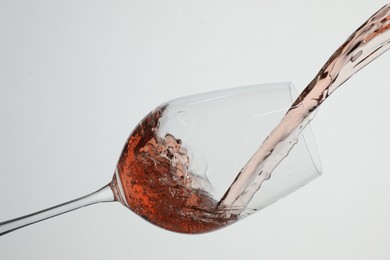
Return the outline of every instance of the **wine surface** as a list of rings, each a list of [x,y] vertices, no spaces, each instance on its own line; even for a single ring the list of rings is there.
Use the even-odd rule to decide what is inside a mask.
[[[117,174],[114,178],[114,183],[118,181],[123,198],[117,198],[135,212],[149,221],[161,227],[174,231],[188,233],[199,233],[214,230],[232,223],[238,219],[264,181],[269,179],[273,171],[295,145],[301,132],[309,123],[314,116],[314,112],[330,94],[354,74],[377,57],[390,48],[390,3],[381,9],[370,18],[350,36],[347,40],[330,58],[315,77],[298,97],[276,127],[264,141],[259,148],[243,167],[221,198],[213,198],[207,188],[196,188],[191,185],[193,180],[199,177],[189,171],[190,160],[186,150],[181,145],[180,137],[168,134],[164,136],[159,135],[159,120],[164,114],[165,106],[160,107],[148,115],[136,128],[129,138],[121,156],[117,168]]]
[[[200,233],[214,230],[227,225],[237,220],[237,215],[233,214],[227,215],[223,208],[217,206],[218,201],[212,198],[206,189],[193,188],[191,184],[198,177],[189,172],[188,167],[190,162],[186,149],[182,148],[180,140],[169,134],[163,137],[158,136],[159,119],[163,115],[165,108],[161,107],[153,111],[142,120],[132,133],[125,146],[117,166],[117,170],[123,190],[124,202],[131,210],[152,223],[169,230],[186,233]]]

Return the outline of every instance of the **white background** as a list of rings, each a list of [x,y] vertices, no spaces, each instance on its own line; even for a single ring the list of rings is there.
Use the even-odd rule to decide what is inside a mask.
[[[122,147],[132,129],[145,114],[164,101],[186,95],[230,87],[280,81],[293,81],[301,91],[337,47],[362,23],[387,1],[361,1],[343,0],[313,1],[88,1],[32,1],[0,0],[0,222],[72,199],[93,191],[109,182]],[[386,53],[348,81],[325,102],[312,123],[322,160],[323,176],[273,205],[225,229],[205,235],[182,235],[166,231],[153,226],[118,204],[110,203],[92,206],[13,232],[0,238],[0,259],[299,259],[390,259],[390,200],[388,156],[390,147],[388,111],[390,53]]]

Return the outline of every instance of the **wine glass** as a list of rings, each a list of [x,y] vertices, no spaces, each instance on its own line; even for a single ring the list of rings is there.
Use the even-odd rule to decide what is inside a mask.
[[[102,202],[119,202],[153,224],[168,230],[184,233],[201,233],[215,230],[228,225],[267,206],[309,182],[321,174],[321,167],[313,136],[309,127],[302,132],[293,149],[283,161],[277,165],[270,178],[264,182],[248,203],[231,206],[226,206],[221,202],[228,192],[230,186],[241,169],[288,110],[297,94],[292,83],[273,83],[228,89],[180,98],[164,103],[148,114],[135,128],[126,142],[116,168],[111,182],[97,191],[77,199],[31,214],[0,223],[0,236],[29,225],[82,207]]]

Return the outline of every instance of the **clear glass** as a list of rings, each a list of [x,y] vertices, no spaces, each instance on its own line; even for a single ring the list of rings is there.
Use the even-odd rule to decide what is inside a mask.
[[[182,146],[186,148],[191,161],[189,169],[192,174],[207,180],[212,188],[208,191],[216,199],[221,198],[243,166],[254,153],[269,134],[278,124],[297,96],[297,91],[292,83],[275,83],[235,88],[196,95],[178,99],[168,102],[166,110],[160,120],[159,135],[164,136],[170,134],[182,140]],[[270,180],[264,183],[262,187],[252,199],[246,211],[257,210],[269,205],[275,201],[297,189],[321,174],[320,162],[311,128],[307,127],[292,151],[274,171]]]
[[[278,124],[290,107],[297,93],[291,83],[277,83],[229,89],[175,99],[160,106],[143,119],[130,136],[123,149],[112,182],[96,192],[78,199],[29,215],[0,223],[0,235],[51,217],[85,206],[101,202],[118,201],[153,224],[169,230],[186,233],[199,233],[211,231],[228,225],[274,202],[301,187],[321,174],[321,170],[319,158],[310,128],[306,126],[294,148],[284,160],[274,170],[271,177],[263,183],[248,204],[232,208],[226,207],[219,203],[240,171],[268,135]]]

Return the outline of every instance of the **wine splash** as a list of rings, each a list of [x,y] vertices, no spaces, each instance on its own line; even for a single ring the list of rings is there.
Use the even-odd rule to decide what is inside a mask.
[[[238,214],[231,214],[227,217],[224,210],[217,207],[217,203],[204,187],[197,189],[194,183],[200,177],[193,174],[188,170],[189,160],[186,149],[182,148],[180,140],[169,134],[161,138],[158,134],[159,121],[166,107],[162,106],[153,111],[143,119],[135,129],[125,145],[117,166],[117,173],[114,177],[113,183],[120,181],[122,185],[117,185],[121,190],[117,193],[117,197],[136,213],[152,223],[169,230],[186,233],[197,233],[211,231],[227,225],[237,220]],[[120,196],[122,192],[124,199]]]
[[[272,172],[275,168],[288,154],[293,147],[300,133],[309,123],[313,117],[313,112],[341,85],[353,75],[373,60],[390,48],[390,4],[387,4],[371,17],[349,37],[346,41],[329,59],[314,78],[295,101],[283,118],[279,124],[271,133],[262,144],[258,150],[242,169],[228,190],[218,204],[229,207],[236,206],[245,207],[260,187],[264,181],[270,178]]]
[[[243,167],[221,199],[217,200],[211,195],[211,185],[196,187],[192,184],[192,179],[199,178],[188,170],[191,162],[186,150],[181,145],[181,141],[171,134],[159,136],[159,120],[164,114],[165,107],[161,107],[154,111],[141,122],[130,137],[119,161],[117,169],[118,175],[113,180],[118,179],[122,184],[122,192],[126,206],[156,225],[175,231],[189,233],[196,233],[214,230],[236,221],[247,208],[248,204],[264,182],[270,178],[273,171],[288,154],[297,142],[299,134],[309,123],[314,116],[314,112],[322,103],[332,93],[351,76],[377,57],[390,48],[390,3],[381,9],[370,18],[350,36],[347,40],[329,59],[316,76],[293,103],[278,125],[269,135],[247,163]]]

